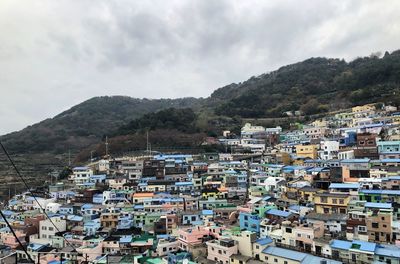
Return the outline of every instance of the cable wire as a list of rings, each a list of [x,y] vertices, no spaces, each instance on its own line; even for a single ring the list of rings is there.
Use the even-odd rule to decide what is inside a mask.
[[[28,253],[26,248],[23,245],[17,236],[10,224],[3,213],[1,209],[0,212],[0,213],[6,224],[8,226],[12,233],[15,238],[20,246],[27,256],[32,263],[36,263],[35,262],[31,257],[29,253]]]
[[[28,190],[28,191],[34,199],[38,205],[41,209],[43,213],[48,219],[52,225],[53,225],[57,232],[61,233],[57,226],[54,223],[46,212],[45,210],[36,197],[30,189],[30,188],[12,159],[7,150],[1,141],[0,140],[0,145],[3,151],[7,157],[12,166],[21,180]],[[63,236],[61,236],[66,243],[76,251],[76,248]]]

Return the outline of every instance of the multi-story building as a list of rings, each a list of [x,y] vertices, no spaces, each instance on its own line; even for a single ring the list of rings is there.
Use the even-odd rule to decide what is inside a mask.
[[[299,157],[305,158],[316,159],[318,156],[318,145],[312,145],[314,144],[306,145],[300,144],[302,145],[296,145],[296,156]]]
[[[236,241],[231,239],[222,239],[220,240],[214,240],[206,242],[207,247],[208,251],[207,259],[212,260],[210,261],[215,261],[215,263],[224,264],[229,264],[230,262],[230,257],[233,255],[238,253],[238,246]]]
[[[339,213],[342,214],[346,214],[347,212],[347,206],[349,202],[350,198],[348,194],[334,193],[317,193],[314,197],[314,204],[315,210],[317,213],[326,214],[335,214]]]

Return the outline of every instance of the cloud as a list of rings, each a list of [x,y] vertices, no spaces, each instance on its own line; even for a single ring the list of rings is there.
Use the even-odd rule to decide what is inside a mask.
[[[255,1],[226,1],[222,0],[174,1],[83,0],[79,1],[59,0],[28,1],[22,5],[12,0],[1,0],[0,5],[0,83],[2,102],[0,109],[0,135],[53,116],[88,98],[104,95],[125,95],[148,98],[195,96],[207,96],[215,89],[230,83],[243,81],[252,76],[273,70],[284,65],[317,56],[339,57],[349,60],[377,51],[396,50],[400,41],[400,1],[308,1]]]

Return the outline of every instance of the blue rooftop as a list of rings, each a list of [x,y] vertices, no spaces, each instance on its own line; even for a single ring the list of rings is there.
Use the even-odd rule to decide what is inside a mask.
[[[340,249],[347,250],[351,247],[352,243],[348,241],[340,240],[333,240],[330,242],[330,246],[333,248],[334,248]]]
[[[281,217],[285,217],[285,218],[290,216],[292,214],[289,212],[276,209],[271,209],[267,211],[266,214],[275,215]]]
[[[382,159],[378,160],[373,160],[370,162],[375,163],[400,163],[400,159]],[[392,153],[392,154],[395,152],[389,152],[387,153]],[[379,153],[383,153],[385,152],[381,152]]]
[[[78,222],[83,221],[83,217],[82,216],[74,215],[68,215],[67,218],[67,220],[72,221]]]
[[[370,202],[366,202],[365,205],[365,207],[372,208],[389,209],[393,208],[391,203],[378,203]]]
[[[272,243],[273,241],[271,238],[267,237],[265,238],[261,238],[255,241],[255,243],[262,245],[266,245]]]
[[[122,236],[119,241],[121,243],[130,243],[132,240],[132,236],[128,236],[130,235],[126,236]]]
[[[271,247],[268,247],[262,251],[265,254],[269,254],[271,255],[285,258],[300,262],[307,256],[307,254],[292,250],[290,250],[273,246],[269,246]]]
[[[37,251],[44,247],[45,245],[40,244],[36,243],[31,243],[28,245],[28,249],[29,248],[33,251]]]
[[[360,187],[358,183],[331,183],[329,187],[329,189],[358,189]]]
[[[83,205],[82,204],[81,209],[86,210],[84,209],[89,209],[93,208],[93,204],[87,203]]]
[[[394,195],[400,195],[400,190],[372,190],[362,189],[364,190],[359,190],[360,193],[371,194],[377,194]]]
[[[383,256],[398,258],[400,258],[400,247],[399,247],[392,245],[385,245],[381,244],[376,246],[375,254]]]
[[[189,186],[194,184],[191,182],[176,182],[175,185],[178,186]]]
[[[332,240],[330,244],[331,247],[345,250],[349,250],[354,249],[364,251],[374,252],[376,247],[376,243],[367,242],[365,241],[353,240],[352,242],[348,241],[340,240]]]
[[[400,180],[400,176],[390,176],[386,178],[382,178],[381,180],[383,181],[396,180]]]
[[[321,172],[325,170],[325,171],[329,171],[329,169],[327,168],[319,167],[315,167],[313,168],[307,169],[307,172]]]
[[[80,166],[82,167],[74,167],[73,170],[88,170],[89,168],[85,166]]]
[[[202,210],[202,215],[213,215],[213,210]]]
[[[370,159],[366,159],[368,158],[364,159],[347,159],[341,160],[341,163],[369,163]]]

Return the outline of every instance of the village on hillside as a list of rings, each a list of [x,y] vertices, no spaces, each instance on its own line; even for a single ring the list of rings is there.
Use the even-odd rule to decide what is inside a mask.
[[[209,153],[193,154],[144,152],[144,155],[94,158],[87,164],[74,168],[67,178],[58,180],[45,189],[31,189],[8,199],[2,210],[4,217],[0,221],[0,263],[38,263],[55,264],[78,263],[121,263],[125,264],[192,263],[248,264],[269,263],[273,264],[400,263],[400,114],[394,106],[379,104],[368,104],[331,114],[307,124],[292,124],[290,130],[247,123],[242,128],[239,136],[225,130],[219,137],[210,138],[203,144],[219,144],[227,150],[223,153]],[[293,116],[299,113],[286,113]],[[22,244],[18,243],[13,232]],[[12,226],[12,231],[5,222]]]

